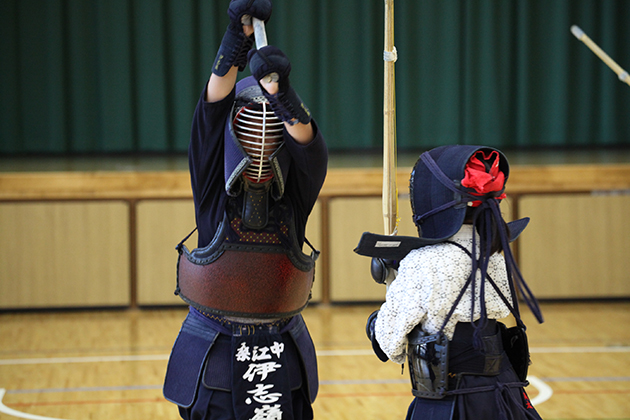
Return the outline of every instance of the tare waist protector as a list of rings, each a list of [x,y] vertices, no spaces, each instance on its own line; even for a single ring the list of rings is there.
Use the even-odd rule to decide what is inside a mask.
[[[297,245],[291,212],[285,204],[277,203],[266,228],[257,230],[247,229],[238,215],[234,213],[235,207],[230,205],[213,241],[207,246],[189,251],[183,243],[178,244],[177,285],[176,292],[184,301],[201,311],[226,316],[257,318],[277,318],[295,315],[305,308],[310,298],[314,274],[314,265],[319,251],[314,251],[309,257]]]

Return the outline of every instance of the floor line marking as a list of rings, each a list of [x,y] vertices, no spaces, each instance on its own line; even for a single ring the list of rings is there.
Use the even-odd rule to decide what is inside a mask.
[[[51,388],[7,390],[5,394],[26,394],[49,393],[93,392],[104,392],[127,391],[159,390],[162,389],[162,384],[158,385],[142,385],[120,386],[113,386],[107,387],[103,386],[97,387],[84,387],[62,388]]]
[[[0,359],[0,365],[46,364],[73,363],[90,363],[113,362],[144,361],[165,361],[169,359],[169,354],[159,354],[155,355],[124,355],[102,356],[86,356],[66,357],[34,358]],[[530,348],[530,353],[595,353],[609,353],[630,352],[630,346],[620,346],[616,347],[536,347]],[[351,349],[349,350],[321,350],[317,351],[317,357],[323,357],[348,356],[365,356],[374,354],[371,349]]]
[[[534,376],[529,376],[528,380],[532,386],[538,390],[538,395],[531,399],[531,403],[536,406],[541,404],[549,399],[553,394],[553,390],[546,383]],[[5,393],[5,389],[0,388],[0,411],[13,416],[33,420],[63,420],[48,417],[44,417],[21,412],[7,407],[1,402]],[[119,400],[111,401],[107,400],[99,401],[82,401],[81,404],[96,404],[128,402],[163,402],[160,397],[155,399],[129,400]],[[21,403],[25,406],[38,405],[59,405],[68,404],[68,401],[55,401],[57,402],[35,403]],[[355,383],[365,383],[365,381],[358,380],[356,381],[349,380],[347,381],[322,381],[321,384],[327,382],[342,383],[346,384]],[[322,393],[321,397],[331,397],[338,396],[347,397],[353,394],[330,394]],[[400,383],[404,381],[400,380],[377,380],[376,382],[381,383],[385,382],[392,383]],[[389,395],[407,395],[397,392],[392,393],[379,393],[378,395],[386,396]],[[142,386],[144,390],[151,386]],[[124,387],[116,387],[118,390]],[[135,389],[138,387],[130,387],[129,388]],[[408,382],[406,379],[404,383]]]
[[[597,347],[593,346],[591,347],[536,347],[530,348],[530,353],[623,353],[630,352],[630,346],[605,346]]]
[[[13,365],[36,364],[56,364],[79,363],[91,363],[114,362],[143,361],[164,361],[168,360],[169,355],[115,355],[113,356],[88,356],[66,357],[36,358],[12,359],[0,359],[0,365]]]
[[[12,389],[6,390],[6,394],[25,394],[48,393],[92,392],[129,391],[158,390],[162,389],[163,384],[153,384],[151,385],[106,386],[86,387],[60,388],[19,389]],[[349,379],[341,380],[323,379],[319,382],[321,386],[336,385],[364,385],[387,384],[410,384],[409,379],[406,377],[398,379]],[[574,378],[568,377],[543,377],[538,379],[546,383],[553,382],[630,382],[630,377],[578,377]],[[557,391],[557,393],[564,393],[569,391]],[[621,390],[624,392],[630,392],[630,390]],[[596,391],[601,392],[601,390]]]
[[[4,388],[0,388],[0,412],[16,417],[21,418],[32,420],[65,420],[51,417],[47,417],[25,413],[12,409],[4,405],[2,401],[6,391]]]
[[[527,379],[532,386],[538,390],[538,395],[530,400],[532,405],[537,406],[550,399],[553,394],[553,389],[546,383],[535,376],[528,376]]]
[[[619,377],[545,377],[543,378],[545,382],[630,382],[630,376],[623,376]]]

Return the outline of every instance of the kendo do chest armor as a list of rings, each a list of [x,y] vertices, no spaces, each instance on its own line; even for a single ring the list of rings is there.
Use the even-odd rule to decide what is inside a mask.
[[[269,214],[269,222],[264,229],[255,230],[246,228],[243,222],[238,199],[230,199],[226,213],[213,240],[208,246],[190,251],[182,244],[178,245],[179,257],[177,267],[177,294],[186,302],[201,311],[220,315],[256,318],[276,318],[290,316],[300,312],[308,303],[313,282],[315,261],[318,253],[314,251],[309,257],[297,245],[292,208],[286,201],[276,202]]]
[[[226,188],[229,196],[224,216],[211,243],[204,247],[189,251],[181,242],[178,246],[177,285],[176,293],[186,302],[205,313],[250,318],[277,318],[291,316],[301,311],[309,301],[314,273],[314,264],[319,252],[314,249],[310,256],[302,253],[296,235],[294,208],[289,197],[284,192],[284,173],[289,165],[282,141],[282,125],[264,101],[256,83],[251,84],[237,94],[237,102],[242,97],[247,105],[235,108],[233,122],[226,127],[226,162],[234,164],[226,169]]]

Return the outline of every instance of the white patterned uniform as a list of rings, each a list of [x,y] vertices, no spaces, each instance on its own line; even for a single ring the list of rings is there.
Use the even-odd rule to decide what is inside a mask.
[[[458,295],[468,279],[472,266],[471,257],[455,245],[446,243],[442,243],[413,250],[401,261],[396,279],[390,285],[386,294],[386,301],[381,307],[375,325],[376,338],[381,348],[393,362],[400,364],[405,363],[407,340],[407,335],[416,325],[421,324],[424,331],[432,334],[438,332]],[[471,322],[471,287],[469,286],[444,329],[445,336],[452,340],[457,322]],[[503,254],[497,253],[490,257],[488,273],[511,304],[512,302]],[[509,316],[510,312],[491,284],[486,280],[485,287],[485,297],[488,319],[500,319]],[[465,224],[450,240],[472,251],[472,225]],[[480,319],[480,273],[478,270],[474,320]]]

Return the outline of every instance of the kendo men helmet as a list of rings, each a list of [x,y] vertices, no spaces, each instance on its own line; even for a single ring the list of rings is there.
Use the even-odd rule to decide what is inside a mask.
[[[253,77],[249,76],[239,81],[236,85],[236,92],[233,109],[230,117],[226,123],[225,132],[225,174],[226,190],[230,196],[237,196],[242,189],[243,184],[265,184],[275,199],[281,197],[284,191],[284,183],[290,162],[290,159],[283,147],[283,136],[284,124],[273,112],[258,83]]]
[[[247,89],[240,92],[237,96],[237,100],[232,121],[234,132],[242,148],[252,160],[243,174],[252,182],[261,183],[268,181],[274,176],[269,159],[274,152],[279,148],[283,141],[283,133],[284,123],[277,118],[267,100],[262,94],[258,95],[260,89]]]
[[[449,145],[435,148],[423,153],[414,166],[410,179],[410,197],[414,222],[418,230],[418,237],[382,235],[365,232],[355,250],[360,255],[399,261],[413,249],[446,241],[460,230],[466,218],[467,208],[481,206],[480,210],[489,210],[497,220],[502,219],[498,204],[505,197],[504,188],[509,175],[509,165],[506,157],[500,150],[489,147],[466,145]],[[515,240],[529,223],[529,217],[507,222],[507,231],[502,234],[505,244]]]
[[[504,154],[495,148],[470,145],[449,145],[435,148],[422,154],[414,166],[410,180],[410,196],[414,222],[417,226],[419,237],[428,242],[441,242],[457,233],[463,224],[468,206],[478,206],[481,200],[504,198],[505,183],[509,176],[509,164]],[[512,232],[512,240],[516,232]]]

